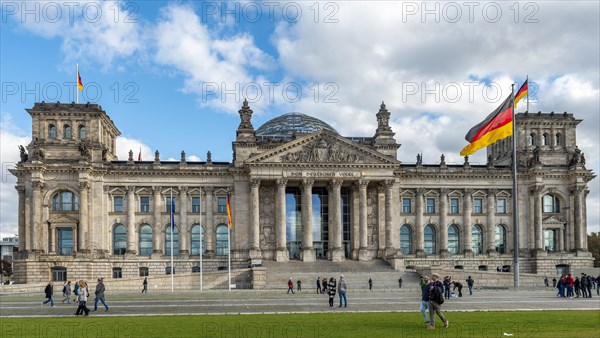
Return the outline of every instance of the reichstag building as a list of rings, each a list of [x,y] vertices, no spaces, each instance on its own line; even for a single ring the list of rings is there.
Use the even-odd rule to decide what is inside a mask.
[[[511,155],[511,137],[487,147],[487,164],[470,164],[467,156],[462,164],[447,164],[442,154],[438,163],[424,163],[418,154],[413,163],[401,163],[396,157],[401,148],[389,123],[390,113],[383,102],[373,116],[378,126],[371,137],[343,137],[328,123],[302,113],[284,113],[256,129],[251,122],[253,111],[245,101],[239,111],[240,121],[233,143],[232,162],[213,162],[209,153],[205,162],[188,161],[183,151],[179,161],[162,161],[157,150],[152,161],[137,161],[131,150],[127,160],[116,159],[116,140],[121,132],[102,108],[95,104],[66,104],[41,102],[26,110],[32,117],[32,143],[21,147],[21,161],[10,171],[17,177],[20,252],[15,262],[15,281],[23,283],[63,280],[66,275],[90,279],[100,276],[119,278],[165,275],[171,271],[170,255],[173,250],[176,275],[197,272],[201,253],[207,269],[217,269],[227,262],[227,198],[229,194],[234,226],[231,231],[232,265],[239,268],[267,261],[360,261],[383,260],[398,270],[433,266],[450,268],[460,265],[467,269],[482,270],[511,265],[513,247]],[[518,149],[518,217],[522,272],[555,275],[559,269],[592,267],[593,258],[587,249],[586,199],[589,181],[596,175],[585,167],[585,158],[576,145],[576,128],[580,121],[572,113],[517,113]],[[171,194],[175,204],[175,228],[171,231],[170,222]]]

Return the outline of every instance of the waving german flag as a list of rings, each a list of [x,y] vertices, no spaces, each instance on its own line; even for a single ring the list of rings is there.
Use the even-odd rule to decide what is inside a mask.
[[[470,144],[463,148],[460,152],[461,156],[471,155],[480,149],[512,135],[512,115],[513,99],[511,94],[502,104],[481,122],[470,129],[465,138]]]
[[[524,97],[528,95],[528,78],[523,84],[515,95],[514,103],[514,107],[516,108],[519,101]]]

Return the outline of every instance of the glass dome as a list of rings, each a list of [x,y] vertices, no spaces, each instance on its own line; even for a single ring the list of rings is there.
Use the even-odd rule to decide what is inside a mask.
[[[322,129],[326,129],[337,134],[339,133],[328,124],[316,118],[301,113],[293,112],[292,113],[288,113],[275,118],[268,121],[256,130],[256,136],[265,137],[290,138],[296,133],[311,133]]]

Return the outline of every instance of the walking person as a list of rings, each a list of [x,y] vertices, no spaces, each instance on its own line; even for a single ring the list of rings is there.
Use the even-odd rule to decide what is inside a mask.
[[[66,300],[68,304],[69,302],[70,304],[71,290],[71,281],[67,281],[65,284],[65,286],[63,288],[63,293],[65,297],[62,301],[63,304]]]
[[[553,284],[553,288],[556,288],[557,281],[555,277],[552,279]]]
[[[430,323],[427,328],[430,329],[435,329],[435,322],[434,311],[444,324],[444,328],[448,328],[449,322],[444,316],[441,310],[441,306],[444,302],[443,291],[443,284],[439,280],[439,275],[434,273],[432,276],[432,282],[428,284],[429,286],[429,311]]]
[[[316,286],[317,288],[316,293],[319,294],[322,292],[321,289],[321,281],[319,276],[316,282]]]
[[[368,281],[369,289],[370,290],[372,291],[373,282],[371,278],[370,277]]]
[[[42,307],[49,302],[51,303],[51,307],[53,308],[55,307],[54,303],[53,294],[53,286],[50,280],[44,290],[45,296],[46,299],[47,297],[47,300],[42,302],[41,305]]]
[[[147,293],[147,286],[148,284],[147,277],[145,277],[143,283],[143,288],[142,293]]]
[[[301,280],[297,280],[296,285],[297,283],[297,291],[300,292],[301,290]]]
[[[105,287],[103,283],[103,278],[98,278],[98,282],[96,286],[95,295],[96,297],[94,303],[94,310],[92,311],[96,312],[98,307],[98,301],[101,301],[102,303],[105,307],[105,312],[109,310],[109,306],[106,304],[105,299]]]
[[[327,292],[327,288],[328,284],[327,279],[325,276],[322,280],[322,292],[320,293],[325,293]]]
[[[79,284],[76,280],[75,283],[75,284],[73,292],[74,296],[73,301],[75,302],[79,301],[77,299],[78,297],[80,285]]]
[[[472,296],[472,290],[474,283],[474,281],[471,276],[468,276],[468,278],[466,280],[468,287],[470,296],[471,294]],[[546,281],[547,283],[547,278]]]
[[[331,277],[328,283],[328,291],[329,301],[329,305],[332,309],[334,307],[333,302],[335,297],[336,291],[336,282],[335,278]]]
[[[293,295],[294,293],[294,284],[292,279],[291,276],[288,282],[288,289],[287,294],[291,293],[290,292],[290,290]]]
[[[595,284],[596,282],[596,287],[597,295],[599,295],[600,297],[600,273],[596,278]]]
[[[342,297],[344,302],[344,307],[347,307],[347,295],[346,297],[347,289],[347,285],[346,280],[345,280],[343,275],[340,275],[340,279],[338,284],[339,294],[339,307],[342,307]]]
[[[89,316],[89,314],[90,310],[86,307],[87,300],[89,296],[89,290],[88,292],[87,282],[80,280],[79,283],[78,298],[77,296],[78,301],[78,305],[79,305],[76,311],[75,315],[78,316],[84,313],[85,311],[85,316]]]
[[[549,287],[549,282],[547,276],[544,278],[544,283],[546,287]]]
[[[398,283],[399,281],[399,288],[401,289],[402,288],[402,284],[403,282],[402,278],[399,278]]]
[[[421,287],[422,296],[420,306],[420,311],[422,315],[424,318],[424,323],[425,327],[430,325],[429,312],[429,286],[428,286],[430,279],[428,275],[426,275],[422,278],[424,279],[424,283]]]

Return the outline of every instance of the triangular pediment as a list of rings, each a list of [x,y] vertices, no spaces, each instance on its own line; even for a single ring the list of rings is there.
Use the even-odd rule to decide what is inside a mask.
[[[49,222],[53,224],[68,224],[79,223],[78,219],[76,219],[68,215],[64,214],[54,214],[52,215],[51,215],[48,221]]]
[[[558,217],[554,215],[553,215],[543,219],[543,224],[546,225],[560,225],[560,226],[564,225],[565,222]]]
[[[316,163],[339,164],[401,164],[395,159],[387,157],[371,149],[367,148],[327,130],[324,129],[311,134],[306,135],[260,154],[253,156],[246,161],[247,164],[260,163]]]

